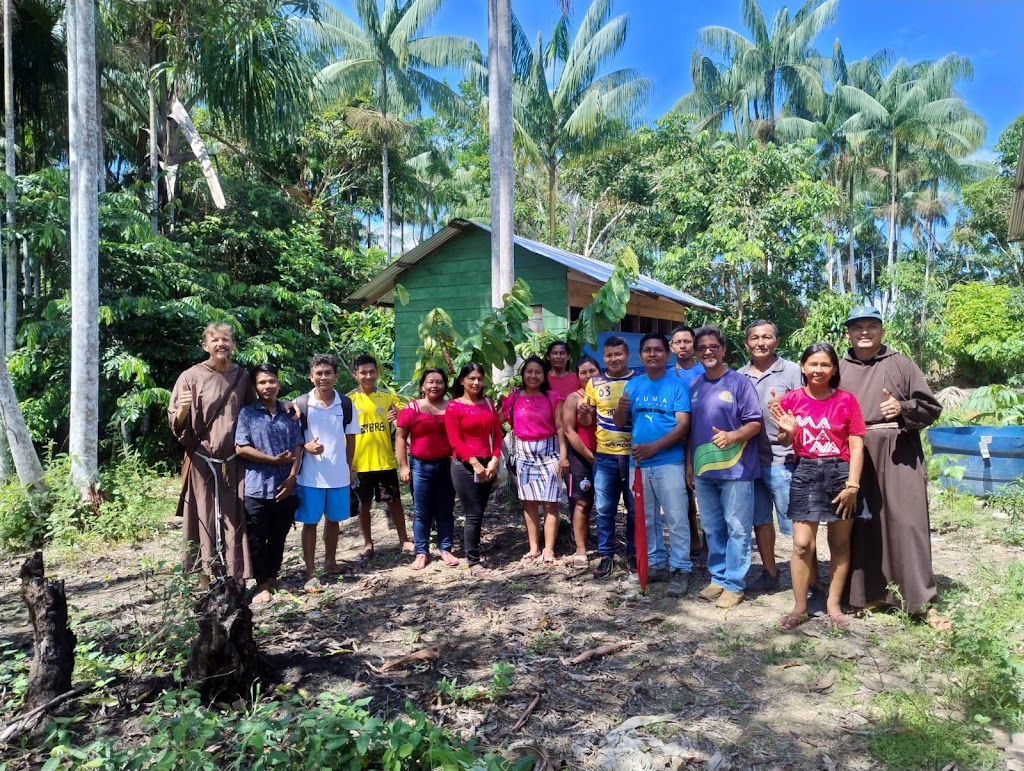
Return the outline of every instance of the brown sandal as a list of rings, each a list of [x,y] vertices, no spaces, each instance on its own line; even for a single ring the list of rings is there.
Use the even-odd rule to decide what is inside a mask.
[[[472,577],[477,578],[485,577],[490,575],[491,571],[479,563],[469,566],[469,572]]]
[[[783,630],[788,631],[794,630],[801,625],[809,620],[809,616],[805,613],[798,616],[788,612],[779,619],[778,624]]]

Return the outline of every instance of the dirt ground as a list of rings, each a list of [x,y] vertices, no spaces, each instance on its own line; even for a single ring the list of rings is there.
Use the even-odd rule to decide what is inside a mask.
[[[354,697],[373,696],[372,709],[382,713],[399,712],[408,698],[437,722],[496,749],[518,746],[544,753],[555,767],[588,769],[711,768],[865,769],[875,767],[865,746],[872,720],[867,705],[875,694],[893,688],[929,689],[929,682],[902,670],[886,649],[900,622],[881,613],[853,620],[850,631],[839,637],[819,618],[788,634],[778,630],[776,620],[792,603],[788,589],[747,601],[732,611],[722,612],[695,596],[708,582],[707,572],[696,572],[687,598],[667,598],[664,584],[652,585],[645,597],[624,568],[603,581],[567,564],[548,568],[519,565],[526,546],[522,517],[493,502],[484,526],[484,553],[498,567],[489,578],[473,580],[464,566],[449,569],[436,557],[420,574],[412,571],[383,510],[374,511],[376,555],[369,565],[345,564],[351,572],[315,593],[303,593],[297,528],[288,539],[283,590],[271,604],[254,608],[257,641],[278,681],[316,692],[338,688]],[[170,579],[170,569],[152,569],[160,560],[175,561],[180,549],[180,529],[173,517],[159,541],[67,557],[47,570],[64,579],[76,621],[108,620],[112,634],[160,621],[159,588]],[[933,535],[934,563],[941,589],[968,578],[981,567],[1021,558],[1021,551],[973,538],[969,530]],[[27,651],[30,641],[26,613],[19,600],[17,575],[22,556],[0,561],[0,637]],[[514,666],[509,692],[494,702],[481,698],[458,704],[440,684],[443,678],[486,687],[498,662]],[[377,671],[385,661],[437,644],[442,651],[438,665]],[[343,527],[339,556],[353,558],[362,543],[354,519]],[[599,645],[626,642],[617,652],[575,665],[568,660]],[[781,563],[788,561],[790,540],[780,535],[775,551]],[[559,555],[571,552],[567,524],[562,523]],[[822,533],[818,551],[823,564],[829,555]],[[461,531],[457,522],[456,554],[461,556]],[[760,571],[755,550],[750,579]]]

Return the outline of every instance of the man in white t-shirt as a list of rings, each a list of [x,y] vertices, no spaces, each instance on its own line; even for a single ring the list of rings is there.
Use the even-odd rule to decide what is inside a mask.
[[[302,542],[307,588],[314,588],[319,583],[313,574],[317,527],[322,516],[326,518],[324,530],[325,558],[325,572],[330,575],[340,573],[336,557],[341,522],[350,517],[350,499],[351,469],[355,448],[355,435],[360,433],[359,419],[347,398],[333,390],[338,377],[334,356],[318,354],[311,361],[310,379],[315,387],[309,394],[304,416],[304,455],[297,481],[297,491],[301,502],[294,518],[303,525]]]

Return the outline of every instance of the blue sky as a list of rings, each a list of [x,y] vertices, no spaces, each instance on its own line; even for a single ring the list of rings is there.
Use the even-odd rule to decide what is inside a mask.
[[[1016,116],[1024,112],[1024,0],[840,0],[837,23],[825,31],[815,43],[819,50],[827,53],[838,36],[848,60],[858,59],[882,48],[890,48],[896,57],[910,60],[935,59],[952,51],[970,58],[975,68],[975,80],[960,87],[969,105],[986,119],[989,131],[985,146],[992,147],[999,134]],[[614,65],[634,67],[654,82],[648,117],[654,119],[665,113],[680,96],[690,90],[689,60],[700,27],[721,24],[743,32],[738,0],[614,0],[613,14],[626,14],[631,24],[626,44]],[[431,27],[429,33],[458,34],[472,37],[486,47],[486,0],[448,0]],[[557,0],[513,0],[513,10],[532,39],[542,31],[546,40],[557,17]],[[787,5],[793,12],[801,3],[762,0],[761,6],[770,21],[776,10]],[[574,18],[579,20],[588,5],[587,0],[574,0]],[[341,10],[351,13],[351,0],[333,0]]]

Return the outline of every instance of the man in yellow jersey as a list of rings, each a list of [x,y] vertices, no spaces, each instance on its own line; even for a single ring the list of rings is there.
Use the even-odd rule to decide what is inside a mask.
[[[613,415],[629,381],[644,374],[628,369],[629,349],[625,339],[611,335],[603,344],[603,356],[606,369],[605,374],[593,377],[586,386],[585,401],[581,403],[581,411],[587,411],[596,421],[597,449],[593,466],[595,500],[597,545],[601,559],[594,573],[594,578],[604,578],[612,573],[615,541],[615,518],[621,497],[626,511],[626,545],[627,557],[631,570],[635,562],[635,551],[633,543],[634,514],[632,493],[630,487],[629,472],[632,426],[628,420],[622,427],[616,427]]]
[[[398,466],[392,443],[391,425],[403,403],[395,394],[377,389],[378,367],[376,359],[369,355],[360,355],[354,362],[354,377],[359,387],[348,394],[358,414],[361,433],[356,436],[354,468],[358,475],[359,522],[364,542],[363,550],[356,557],[357,561],[364,562],[375,556],[371,530],[371,506],[374,499],[387,505],[404,552],[413,552],[414,546],[408,536],[397,471]]]

